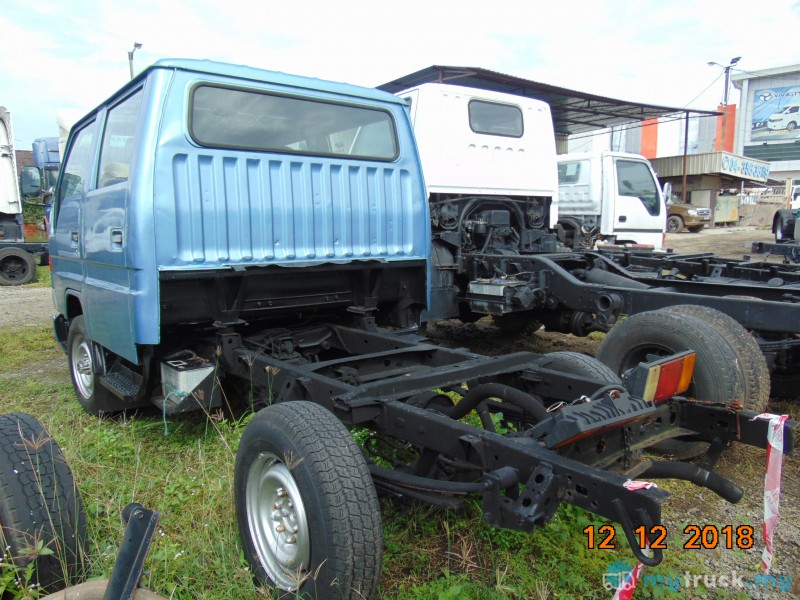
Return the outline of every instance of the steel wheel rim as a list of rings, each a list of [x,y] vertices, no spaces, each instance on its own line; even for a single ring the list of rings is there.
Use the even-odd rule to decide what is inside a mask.
[[[15,257],[10,257],[0,262],[0,270],[7,279],[16,281],[23,278],[27,273],[27,266],[23,260]]]
[[[261,564],[270,580],[278,587],[287,591],[294,591],[301,585],[306,575],[310,559],[310,543],[307,516],[300,492],[289,468],[272,452],[261,452],[249,469],[245,493],[246,509],[249,533]]]
[[[71,357],[71,365],[74,378],[78,390],[83,397],[87,399],[91,397],[93,393],[94,381],[94,369],[91,345],[83,336],[76,336],[73,342]]]

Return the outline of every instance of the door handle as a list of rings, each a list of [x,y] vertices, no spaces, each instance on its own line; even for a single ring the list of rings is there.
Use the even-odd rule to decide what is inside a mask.
[[[73,247],[77,247],[79,242],[79,236],[78,231],[74,230],[69,232],[70,240],[70,245]]]
[[[626,216],[622,215],[624,216],[619,216],[618,221],[622,223],[623,223],[627,221],[627,216]]]
[[[111,241],[111,245],[112,249],[122,249],[123,245],[123,232],[122,228],[112,228],[110,231]]]

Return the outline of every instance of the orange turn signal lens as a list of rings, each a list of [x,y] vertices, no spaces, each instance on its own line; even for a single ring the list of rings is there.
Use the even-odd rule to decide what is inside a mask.
[[[679,354],[647,363],[640,364],[639,368],[646,370],[642,394],[642,398],[649,402],[659,403],[674,396],[686,392],[691,384],[696,358],[695,351],[686,351]]]

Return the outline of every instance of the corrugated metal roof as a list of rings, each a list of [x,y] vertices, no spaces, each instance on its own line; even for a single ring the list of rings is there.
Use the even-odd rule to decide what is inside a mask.
[[[630,102],[567,89],[475,67],[459,67],[434,65],[378,86],[378,89],[395,93],[424,83],[439,82],[497,91],[541,100],[550,104],[556,134],[569,135],[679,113],[689,113],[696,116],[713,116],[721,114],[715,111],[703,111]]]

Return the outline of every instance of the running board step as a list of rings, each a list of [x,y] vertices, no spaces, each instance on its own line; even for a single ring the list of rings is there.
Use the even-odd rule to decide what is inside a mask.
[[[127,367],[117,362],[108,373],[99,377],[99,383],[117,397],[127,403],[132,403],[136,402],[143,383],[143,377]]]

